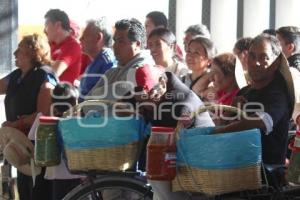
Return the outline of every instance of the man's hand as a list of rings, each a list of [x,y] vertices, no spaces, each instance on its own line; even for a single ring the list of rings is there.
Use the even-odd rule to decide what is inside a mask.
[[[223,127],[217,127],[213,130],[213,134],[221,134],[226,132]]]
[[[63,61],[58,60],[56,61],[52,64],[52,68],[55,73],[58,77],[62,75],[64,71],[68,68],[68,65]]]

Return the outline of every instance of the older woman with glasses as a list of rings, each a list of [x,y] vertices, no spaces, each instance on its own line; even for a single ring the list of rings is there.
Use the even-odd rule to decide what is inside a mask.
[[[51,91],[56,84],[57,80],[49,65],[51,64],[50,57],[50,48],[47,42],[40,36],[36,34],[25,36],[20,42],[16,51],[14,52],[16,69],[6,76],[0,79],[0,94],[6,94],[5,99],[5,103],[6,121],[1,125],[4,127],[11,127],[21,130],[26,135],[27,135],[33,122],[38,112],[45,114],[49,113],[51,102]],[[32,178],[18,171],[17,183],[20,200],[31,199],[31,200],[38,199],[46,199],[46,196],[51,196],[49,195],[43,196],[48,190],[45,182],[39,182],[43,175],[37,178],[34,188],[32,185]]]

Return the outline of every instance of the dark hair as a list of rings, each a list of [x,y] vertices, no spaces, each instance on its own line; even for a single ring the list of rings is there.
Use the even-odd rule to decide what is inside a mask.
[[[176,44],[176,40],[175,36],[169,29],[165,28],[157,28],[155,29],[149,34],[148,39],[148,41],[151,37],[156,36],[157,36],[167,43],[169,45],[171,45]]]
[[[270,44],[272,49],[272,51],[275,56],[279,56],[281,52],[282,51],[281,46],[279,41],[275,36],[263,33],[264,34],[261,34],[252,39],[250,46],[250,47],[255,44],[257,44],[263,41],[264,41]]]
[[[283,39],[284,39],[285,43],[290,43],[294,44],[295,48],[294,52],[298,53],[300,50],[300,29],[298,27],[292,26],[283,26],[285,27],[280,27],[280,28],[276,30],[276,34],[280,35]]]
[[[87,25],[90,25],[94,27],[97,31],[102,33],[104,37],[104,45],[107,47],[111,47],[112,43],[112,28],[108,22],[107,18],[105,17],[101,17],[101,18],[93,20],[89,20],[87,23]]]
[[[134,18],[130,18],[132,19],[124,19],[120,20],[115,23],[115,29],[118,30],[128,30],[128,39],[133,42],[139,41],[141,43],[141,47],[142,49],[146,47],[146,32],[144,27],[142,23],[136,19]]]
[[[59,22],[57,21],[61,22],[62,28],[67,31],[69,31],[71,29],[70,26],[70,21],[68,15],[63,11],[59,9],[51,9],[48,11],[47,12],[44,17],[45,19],[49,19],[52,22]]]
[[[149,13],[146,16],[146,18],[150,18],[153,23],[156,26],[154,27],[161,26],[165,28],[169,27],[168,26],[168,20],[164,13],[157,11],[153,11]]]
[[[62,115],[63,113],[64,112],[70,108],[70,106],[72,106],[76,105],[78,94],[75,88],[71,85],[67,83],[58,83],[55,87],[52,93],[52,103],[58,103],[58,104],[54,107],[58,113]],[[61,104],[59,104],[59,103],[63,103]],[[70,105],[67,105],[68,104]]]
[[[169,29],[165,28],[157,28],[152,31],[151,32],[148,37],[148,42],[150,38],[154,36],[157,36],[170,46],[171,45],[173,45],[173,58],[179,60],[180,60],[180,56],[176,51],[176,38],[175,36]]]
[[[194,42],[200,43],[204,48],[206,55],[209,59],[212,59],[215,55],[217,52],[216,48],[213,42],[213,41],[208,38],[207,38],[200,36],[195,36],[195,37],[191,39],[188,45],[189,47],[191,43]]]
[[[239,50],[237,51],[242,52],[248,50],[249,50],[252,38],[250,37],[246,37],[238,39],[234,46],[234,50]]]
[[[222,73],[226,76],[235,76],[235,71],[236,57],[231,53],[223,53],[213,58],[212,63],[213,63],[218,67],[221,69]]]
[[[265,29],[265,31],[264,29],[262,33],[268,34],[271,35],[276,36],[276,30],[274,29]]]
[[[194,24],[196,25],[192,25],[187,28],[185,32],[185,34],[190,33],[195,36],[198,35],[200,35],[204,37],[208,38],[212,37],[210,35],[210,33],[206,25],[202,24]]]

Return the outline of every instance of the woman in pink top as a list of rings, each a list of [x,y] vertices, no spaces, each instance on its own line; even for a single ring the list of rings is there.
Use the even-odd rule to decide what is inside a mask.
[[[223,105],[231,105],[235,96],[239,90],[235,76],[235,67],[236,59],[234,55],[230,53],[223,53],[213,58],[211,68],[211,80],[213,84],[213,88],[216,92],[216,96],[215,103]],[[228,121],[233,120],[230,117],[232,113],[223,112],[222,110],[216,110],[213,115],[214,123],[217,125],[227,125]]]
[[[213,74],[212,79],[214,87],[217,92],[217,103],[220,104],[227,105],[231,105],[234,98],[239,90],[239,88],[237,82],[235,78],[235,68],[236,58],[233,54],[229,53],[223,53],[213,58],[211,69],[211,70]]]

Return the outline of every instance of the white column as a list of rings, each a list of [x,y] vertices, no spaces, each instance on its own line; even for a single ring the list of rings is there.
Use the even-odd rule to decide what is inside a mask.
[[[299,22],[300,16],[300,9],[299,11],[300,5],[300,1],[298,0],[276,0],[276,12],[275,23],[275,27],[278,28],[282,26],[300,26],[300,20]]]
[[[264,30],[268,28],[269,28],[270,18],[270,0],[244,0],[244,6],[243,33],[244,37],[253,37],[259,34]]]
[[[211,14],[210,23],[212,40],[214,41],[217,46],[219,54],[220,53],[227,51],[225,52],[231,52],[234,44],[236,40],[237,26],[237,0],[228,0],[224,1],[216,0],[211,0]]]
[[[177,43],[182,49],[183,51],[183,42],[184,32],[187,28],[189,26],[195,24],[201,24],[202,22],[202,0],[177,0],[176,5],[176,35]]]

